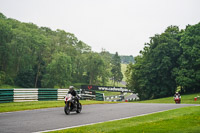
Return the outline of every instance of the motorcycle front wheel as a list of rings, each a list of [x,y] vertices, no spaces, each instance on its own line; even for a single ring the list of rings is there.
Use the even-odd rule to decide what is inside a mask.
[[[68,114],[69,116],[70,112],[69,104],[67,103],[64,108],[64,111],[67,116]]]

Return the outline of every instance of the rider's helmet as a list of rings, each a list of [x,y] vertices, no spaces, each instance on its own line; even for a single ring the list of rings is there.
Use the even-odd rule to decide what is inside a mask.
[[[178,95],[178,92],[176,92],[176,95]]]
[[[71,86],[69,88],[71,92],[74,88],[74,86]]]

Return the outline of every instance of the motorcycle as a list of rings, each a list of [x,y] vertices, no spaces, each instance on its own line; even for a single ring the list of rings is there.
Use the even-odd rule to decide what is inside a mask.
[[[75,101],[75,97],[70,94],[67,94],[65,98],[65,104],[64,111],[66,115],[69,115],[71,111],[72,112],[77,111],[75,112],[80,113],[82,109],[82,106],[80,102],[78,106],[77,104],[78,104],[76,99]]]
[[[176,104],[180,104],[181,99],[177,96],[174,98],[174,100]]]

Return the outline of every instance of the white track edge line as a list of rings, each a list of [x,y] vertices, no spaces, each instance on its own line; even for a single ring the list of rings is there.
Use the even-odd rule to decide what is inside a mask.
[[[163,112],[171,110],[172,110],[174,109],[171,109],[167,110],[158,111],[150,113],[149,113],[133,116],[127,117],[116,119],[105,121],[93,123],[86,124],[74,126],[64,128],[60,128],[51,130],[47,130],[43,131],[33,132],[34,133],[42,133],[54,131],[62,130],[74,128],[86,126],[97,124],[103,123],[106,122],[110,122],[120,120],[127,119],[135,117],[148,115],[151,114]]]

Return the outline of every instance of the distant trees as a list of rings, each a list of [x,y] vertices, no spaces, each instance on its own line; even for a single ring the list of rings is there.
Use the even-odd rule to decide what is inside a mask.
[[[189,92],[200,91],[200,62],[199,64],[200,56],[200,45],[199,41],[200,37],[200,23],[193,26],[188,26],[185,31],[183,30],[180,31],[177,26],[171,26],[166,29],[165,32],[159,35],[158,34],[151,38],[150,43],[146,43],[144,48],[140,55],[135,58],[135,64],[129,66],[126,75],[128,76],[127,80],[129,88],[133,90],[134,92],[139,94],[140,99],[150,99],[164,97],[173,95],[179,85],[182,92]]]
[[[23,23],[13,19],[8,18],[0,13],[0,85],[3,84],[17,85],[21,87],[58,87],[63,88],[75,83],[79,83],[99,85],[106,85],[108,81],[111,77],[111,59],[112,55],[108,52],[104,50],[100,53],[96,53],[91,51],[91,47],[82,41],[78,40],[78,39],[74,34],[66,32],[63,30],[59,30],[53,31],[49,28],[45,27],[38,27],[37,25],[30,23]]]
[[[134,58],[131,54],[130,56],[120,56],[121,62],[123,64],[127,64],[134,63]]]

